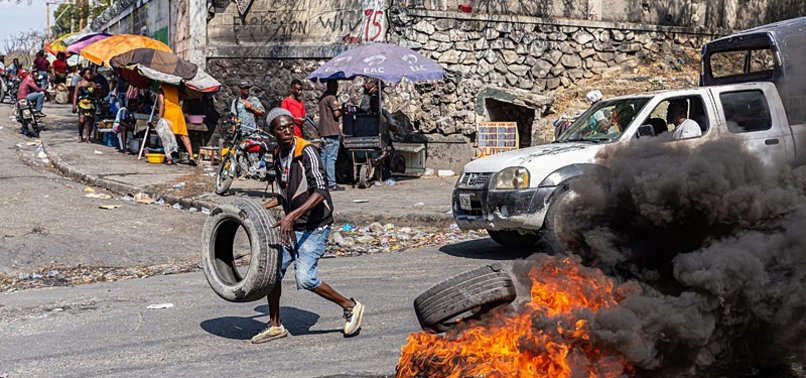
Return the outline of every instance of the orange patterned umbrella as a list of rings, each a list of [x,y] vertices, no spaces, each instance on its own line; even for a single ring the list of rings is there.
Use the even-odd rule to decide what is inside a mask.
[[[164,43],[154,39],[138,35],[122,34],[118,34],[98,41],[84,48],[81,52],[81,56],[96,64],[110,66],[110,60],[116,56],[138,48],[149,48],[162,51],[171,52],[171,48]]]

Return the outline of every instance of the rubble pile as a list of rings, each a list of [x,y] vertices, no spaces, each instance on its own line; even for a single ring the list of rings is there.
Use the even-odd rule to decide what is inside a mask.
[[[327,247],[326,256],[351,256],[384,252],[396,252],[408,250],[483,238],[488,236],[485,231],[461,231],[454,224],[447,229],[434,227],[428,228],[396,227],[392,224],[383,225],[377,222],[362,228],[347,224],[332,233]]]
[[[334,228],[327,246],[325,257],[354,256],[387,252],[398,252],[455,243],[487,237],[486,231],[461,231],[454,225],[448,228],[440,227],[417,228],[411,227],[397,227],[392,224],[383,224],[375,222],[365,227],[359,227],[349,224]],[[197,261],[185,261],[159,265],[124,267],[87,266],[68,267],[64,266],[47,266],[31,272],[23,272],[15,274],[0,274],[0,292],[7,292],[44,287],[71,286],[90,283],[115,281],[190,272],[202,269]]]

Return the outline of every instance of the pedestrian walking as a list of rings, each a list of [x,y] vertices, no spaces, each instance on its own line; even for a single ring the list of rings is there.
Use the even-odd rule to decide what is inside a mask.
[[[293,79],[290,86],[290,95],[283,100],[280,107],[287,110],[291,113],[294,120],[294,135],[301,138],[304,137],[302,126],[305,120],[307,114],[305,108],[304,103],[301,97],[303,88],[303,85],[301,81],[297,79]]]
[[[322,95],[319,102],[319,133],[323,141],[323,147],[320,152],[321,158],[324,164],[327,175],[327,181],[330,191],[342,191],[346,189],[336,184],[335,166],[341,142],[341,131],[339,121],[342,114],[341,108],[337,98],[338,86],[338,82],[334,80],[326,82],[326,90]]]
[[[293,115],[285,109],[275,108],[268,113],[267,120],[270,131],[279,143],[273,154],[279,185],[278,195],[263,205],[267,210],[282,205],[285,215],[275,226],[279,228],[282,245],[282,260],[277,284],[267,297],[269,313],[269,321],[266,328],[252,338],[252,343],[262,343],[289,336],[280,319],[280,303],[282,277],[293,261],[297,289],[307,289],[343,308],[345,323],[342,333],[346,336],[354,335],[361,327],[365,306],[352,298],[347,298],[319,279],[317,272],[318,261],[323,255],[333,221],[332,215],[333,205],[326,183],[323,165],[315,147],[309,142],[293,135],[294,119]]]
[[[78,134],[77,144],[84,142],[90,143],[100,89],[97,83],[94,82],[94,74],[92,69],[88,68],[84,68],[81,72],[81,79],[76,86],[74,94],[72,112],[77,113],[79,117]],[[86,130],[86,138],[83,137],[83,130]]]

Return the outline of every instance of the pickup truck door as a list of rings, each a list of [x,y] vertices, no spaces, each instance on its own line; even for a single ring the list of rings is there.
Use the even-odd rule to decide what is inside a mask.
[[[714,98],[719,109],[720,127],[721,134],[733,135],[743,140],[748,148],[766,164],[776,162],[780,163],[788,161],[786,142],[790,135],[786,135],[784,130],[789,128],[782,124],[777,112],[771,110],[769,98],[766,92],[768,88],[759,85],[758,87],[713,88]]]

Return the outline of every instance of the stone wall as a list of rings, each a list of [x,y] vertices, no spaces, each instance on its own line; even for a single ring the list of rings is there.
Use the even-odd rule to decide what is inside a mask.
[[[588,21],[548,20],[535,18],[480,15],[462,15],[455,13],[425,12],[398,8],[390,10],[390,41],[412,48],[442,64],[448,72],[445,82],[438,85],[417,85],[407,100],[391,101],[390,107],[408,114],[416,131],[423,133],[462,134],[472,139],[478,121],[514,121],[506,119],[491,119],[490,113],[479,97],[493,88],[500,94],[488,97],[535,111],[531,135],[521,135],[521,140],[531,138],[527,146],[547,142],[536,124],[550,103],[550,96],[555,91],[574,86],[578,81],[612,70],[635,67],[652,58],[666,60],[672,65],[685,49],[697,49],[717,34],[682,28],[656,27]]]

